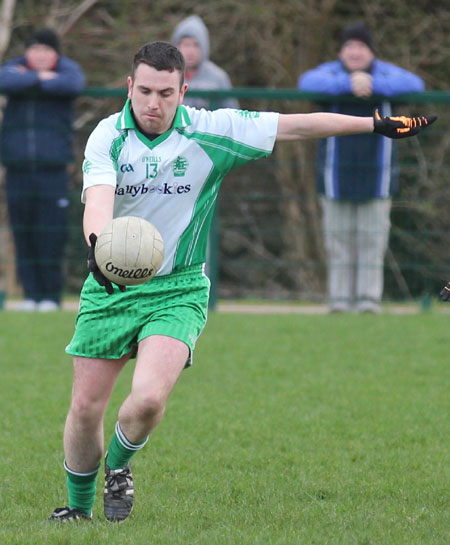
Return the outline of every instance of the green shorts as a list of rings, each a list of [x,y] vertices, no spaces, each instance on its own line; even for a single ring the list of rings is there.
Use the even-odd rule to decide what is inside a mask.
[[[138,342],[151,335],[162,335],[172,337],[185,343],[189,347],[190,353],[188,365],[192,364],[192,355],[196,342],[206,322],[207,316],[210,282],[201,265],[195,265],[179,272],[155,278],[139,286],[127,286],[126,291],[121,293],[115,285],[114,293],[110,295],[96,282],[92,275],[87,278],[81,291],[79,312],[77,317],[74,335],[66,350],[67,354],[92,358],[118,359],[128,353],[135,352]]]

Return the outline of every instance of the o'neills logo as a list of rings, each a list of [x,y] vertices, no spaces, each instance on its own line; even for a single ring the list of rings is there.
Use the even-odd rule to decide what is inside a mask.
[[[116,266],[111,262],[107,262],[105,265],[105,269],[109,272],[122,278],[131,278],[140,279],[145,278],[149,276],[153,273],[154,269],[153,267],[147,268],[125,269],[125,270],[121,268]]]

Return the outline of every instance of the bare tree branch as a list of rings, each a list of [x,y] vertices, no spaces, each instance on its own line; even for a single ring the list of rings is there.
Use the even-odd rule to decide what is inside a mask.
[[[15,8],[16,0],[3,0],[1,7],[0,18],[0,60],[2,59],[5,52],[9,44],[10,39],[11,35],[12,23]]]
[[[96,4],[98,0],[83,0],[78,6],[78,7],[72,10],[71,15],[67,19],[61,26],[59,29],[60,34],[62,35],[66,34],[75,23],[91,8]]]

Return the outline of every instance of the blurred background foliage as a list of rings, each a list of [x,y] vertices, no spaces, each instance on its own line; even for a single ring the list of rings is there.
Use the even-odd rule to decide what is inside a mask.
[[[416,72],[426,80],[431,89],[447,89],[450,69],[450,3],[446,0],[417,0],[413,3],[407,0],[358,2],[347,0],[279,0],[273,3],[260,0],[183,0],[126,0],[38,0],[20,0],[15,6],[11,39],[7,52],[8,56],[21,52],[24,41],[33,28],[47,25],[56,28],[64,36],[65,52],[79,61],[87,72],[90,85],[120,85],[127,74],[133,54],[144,42],[156,40],[169,40],[176,24],[184,17],[194,13],[201,16],[211,33],[211,58],[229,72],[236,86],[294,87],[299,73],[336,55],[336,38],[341,28],[350,22],[364,20],[373,31],[378,56]]]
[[[450,79],[450,0],[385,1],[315,0],[279,0],[275,2],[260,0],[155,0],[151,1],[133,0],[3,0],[1,21],[6,39],[0,53],[5,59],[22,53],[24,41],[35,27],[52,26],[63,36],[63,52],[80,63],[86,73],[89,86],[124,87],[134,53],[145,41],[170,40],[175,25],[183,18],[194,13],[202,17],[210,32],[212,60],[228,72],[235,87],[295,88],[298,76],[305,70],[337,56],[337,37],[342,27],[352,22],[365,21],[373,33],[377,56],[416,73],[424,79],[428,90],[448,91]],[[319,209],[315,191],[315,142],[278,145],[272,157],[237,170],[224,182],[219,205],[219,253],[220,273],[219,294],[224,297],[245,296],[323,298],[325,273]],[[450,137],[448,103],[402,104],[401,113],[437,113],[440,118],[434,128],[419,138],[403,141],[400,146],[401,190],[393,209],[391,243],[386,262],[386,296],[394,299],[414,297],[436,290],[450,272],[448,194]],[[77,101],[76,134],[77,160],[73,170],[72,236],[68,252],[68,291],[77,292],[84,276],[84,244],[81,232],[82,208],[79,204],[82,153],[87,137],[99,119],[122,108],[123,98],[82,96]],[[318,105],[309,101],[263,100],[241,99],[241,107],[247,109],[308,112],[318,109]]]

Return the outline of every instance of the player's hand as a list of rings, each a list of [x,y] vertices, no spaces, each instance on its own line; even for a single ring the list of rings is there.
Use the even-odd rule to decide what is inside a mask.
[[[96,262],[95,255],[95,247],[97,240],[97,235],[92,232],[89,236],[89,240],[91,244],[88,251],[88,257],[87,262],[88,268],[100,286],[104,287],[107,293],[111,295],[114,291],[111,281],[106,278],[100,270]],[[124,285],[117,285],[120,291],[123,292],[127,289]]]
[[[450,301],[450,282],[448,282],[443,288],[440,292],[440,297],[442,301],[446,301],[446,302]]]
[[[374,122],[374,132],[395,139],[413,136],[419,133],[421,129],[426,127],[436,121],[437,117],[436,115],[426,116],[408,117],[404,116],[381,117],[377,108],[373,114]]]

